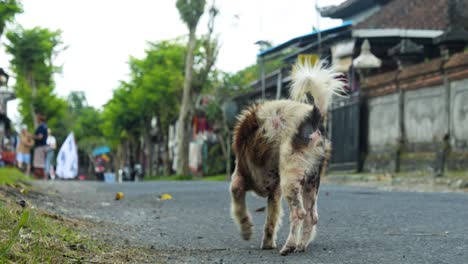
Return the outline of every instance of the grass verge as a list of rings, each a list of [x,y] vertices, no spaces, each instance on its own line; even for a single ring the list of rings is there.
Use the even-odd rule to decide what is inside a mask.
[[[68,218],[37,209],[32,204],[30,199],[34,199],[31,193],[35,192],[32,187],[27,186],[30,191],[24,191],[23,181],[29,181],[27,177],[15,169],[0,168],[0,263],[122,263],[132,262],[142,263],[154,262],[154,252],[148,254],[145,249],[122,247],[119,243],[108,244],[91,238],[89,234],[82,230],[89,230],[95,226],[93,223]]]
[[[0,186],[5,185],[9,186],[13,186],[22,182],[26,182],[31,181],[31,178],[30,178],[19,171],[15,168],[0,168]]]

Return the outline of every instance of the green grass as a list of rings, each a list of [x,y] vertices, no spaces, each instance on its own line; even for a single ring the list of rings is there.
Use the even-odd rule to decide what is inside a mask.
[[[32,180],[17,169],[15,168],[0,168],[0,186],[3,185],[13,185],[17,184],[22,181],[25,182]]]
[[[227,179],[225,174],[221,174],[223,175],[217,175],[204,177],[200,180],[205,181],[225,181],[229,180]]]
[[[31,208],[27,205],[24,209],[21,206],[5,197],[0,196],[0,263],[65,263],[83,260],[84,258],[93,256],[101,250],[94,241],[72,228],[79,222],[64,219],[59,216],[53,215]]]
[[[31,192],[35,191],[33,186],[26,186],[21,182],[31,180],[17,170],[10,168],[0,168],[0,263],[121,263],[133,262],[138,263],[149,263],[153,257],[149,255],[142,249],[135,247],[122,247],[119,243],[105,244],[100,241],[92,239],[85,230],[91,229],[95,224],[64,217],[34,208],[29,200],[28,191],[21,194],[20,189],[27,189]],[[22,207],[18,201],[25,200],[26,207]],[[158,255],[151,251],[150,255]]]
[[[197,178],[198,177],[186,176],[179,175],[163,176],[146,176],[144,177],[144,181],[189,181],[193,180],[202,181],[226,181],[226,177],[223,173],[223,175],[218,175],[201,177]]]

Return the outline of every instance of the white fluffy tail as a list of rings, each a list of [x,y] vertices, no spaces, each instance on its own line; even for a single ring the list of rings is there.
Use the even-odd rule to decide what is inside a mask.
[[[340,77],[341,73],[337,72],[331,67],[327,66],[323,60],[319,61],[313,66],[308,62],[302,63],[296,63],[293,68],[292,75],[292,84],[290,90],[290,99],[300,102],[307,103],[313,103],[309,101],[308,93],[314,97],[314,103],[318,108],[322,114],[326,114],[333,94],[339,95],[339,92],[343,92],[345,83]]]

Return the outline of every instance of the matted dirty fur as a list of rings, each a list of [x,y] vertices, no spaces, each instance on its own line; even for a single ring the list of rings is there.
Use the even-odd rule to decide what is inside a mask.
[[[254,191],[257,195],[267,198],[267,214],[262,243],[262,249],[276,249],[276,233],[281,221],[281,200],[284,196],[290,211],[290,231],[286,242],[280,251],[283,256],[295,251],[303,251],[314,237],[318,220],[317,205],[317,197],[321,177],[325,172],[331,149],[331,142],[326,138],[324,126],[326,115],[333,94],[343,90],[344,83],[337,77],[340,75],[320,61],[316,65],[300,64],[295,66],[292,73],[293,80],[290,92],[290,99],[270,101],[252,105],[240,114],[234,130],[233,149],[236,156],[236,165],[230,187],[232,202],[232,216],[239,226],[242,238],[248,241],[251,237],[253,224],[247,209],[245,197],[247,191]]]

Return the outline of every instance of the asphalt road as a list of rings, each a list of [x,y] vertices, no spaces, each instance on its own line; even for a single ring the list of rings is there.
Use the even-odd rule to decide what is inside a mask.
[[[253,240],[246,242],[241,239],[237,228],[230,218],[228,182],[152,182],[112,184],[90,182],[56,182],[38,182],[39,186],[57,194],[37,200],[37,206],[76,218],[89,219],[111,234],[122,238],[126,243],[146,246],[154,250],[156,262],[173,263],[410,263],[468,263],[468,195],[453,193],[388,192],[372,189],[324,184],[320,191],[318,236],[304,253],[297,253],[284,257],[279,255],[277,250],[264,251],[259,248],[265,212],[253,212],[266,204],[264,199],[249,195],[248,203],[255,225]],[[284,202],[285,214],[278,238],[279,247],[284,243],[288,232],[287,210]],[[120,201],[113,200],[117,191],[123,191],[126,197]],[[159,196],[165,192],[173,196],[172,200],[160,201]]]

